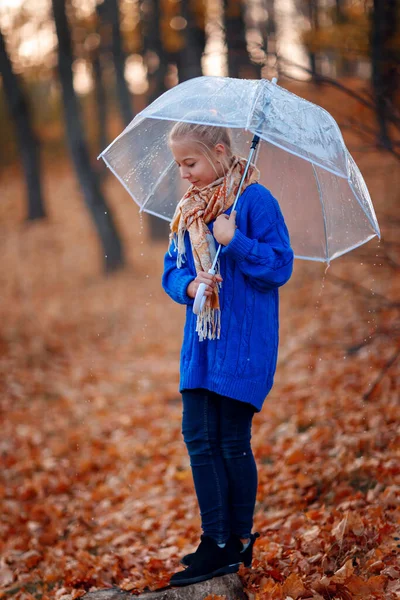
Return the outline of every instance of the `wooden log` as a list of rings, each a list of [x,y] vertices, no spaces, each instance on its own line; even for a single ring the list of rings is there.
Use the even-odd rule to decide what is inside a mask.
[[[183,587],[169,587],[156,591],[142,593],[140,596],[134,596],[129,592],[124,591],[119,588],[106,589],[102,589],[88,593],[83,596],[84,600],[126,600],[130,599],[141,600],[188,600],[203,600],[210,595],[224,596],[228,600],[247,600],[240,578],[237,574],[229,574],[195,584]]]

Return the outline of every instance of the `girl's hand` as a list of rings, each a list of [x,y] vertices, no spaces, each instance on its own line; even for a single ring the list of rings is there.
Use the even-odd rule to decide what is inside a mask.
[[[211,296],[215,287],[219,283],[223,281],[221,276],[217,274],[213,275],[209,273],[200,271],[197,275],[195,279],[189,283],[186,292],[189,297],[195,299],[198,288],[201,283],[206,283],[206,288],[204,294],[206,296]]]
[[[235,233],[236,227],[236,211],[232,211],[230,216],[223,214],[217,217],[214,224],[213,231],[214,236],[217,242],[225,246],[229,244],[233,237]]]

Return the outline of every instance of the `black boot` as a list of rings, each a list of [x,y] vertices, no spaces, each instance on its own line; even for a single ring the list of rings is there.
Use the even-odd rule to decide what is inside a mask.
[[[253,548],[255,541],[261,535],[257,532],[250,535],[250,543],[246,550],[242,551],[243,545],[241,541],[239,536],[232,534],[227,543],[232,549],[235,553],[236,551],[239,555],[238,562],[243,562],[246,567],[251,567],[252,561]],[[185,566],[190,566],[196,553],[191,553],[184,556],[181,560],[181,564]]]
[[[260,534],[257,532],[253,534],[250,534],[250,542],[248,547],[243,552],[241,549],[240,555],[242,558],[242,563],[243,561],[245,567],[251,567],[252,563],[253,549],[256,539],[260,537]],[[241,541],[242,547],[243,545]],[[240,542],[240,537],[239,540]]]
[[[170,586],[183,586],[192,584],[206,580],[229,573],[233,573],[238,571],[240,563],[238,559],[238,552],[233,550],[231,545],[226,544],[224,548],[220,548],[214,539],[210,537],[201,535],[201,543],[192,557],[190,566],[186,569],[173,575],[170,580]]]

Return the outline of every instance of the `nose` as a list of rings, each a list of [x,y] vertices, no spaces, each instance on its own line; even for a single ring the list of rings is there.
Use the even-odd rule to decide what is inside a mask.
[[[190,176],[189,171],[188,169],[184,167],[180,167],[180,175],[182,179],[188,179]]]

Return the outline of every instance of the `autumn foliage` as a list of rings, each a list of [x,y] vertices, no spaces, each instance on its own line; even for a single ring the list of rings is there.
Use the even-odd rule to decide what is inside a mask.
[[[181,401],[177,391],[179,351],[184,312],[164,295],[159,284],[165,244],[149,242],[146,218],[140,219],[135,206],[115,180],[106,181],[131,264],[125,272],[104,279],[96,239],[69,170],[62,164],[49,168],[46,180],[50,219],[28,227],[22,224],[23,206],[22,186],[16,173],[10,173],[1,191],[0,224],[1,273],[0,390],[2,413],[0,504],[0,597],[30,600],[34,598],[70,600],[92,589],[117,586],[135,594],[167,585],[170,575],[179,568],[179,559],[199,543],[200,523],[189,463],[181,433]],[[376,154],[357,157],[369,185],[386,236],[333,263],[326,273],[324,266],[296,261],[294,277],[281,292],[281,348],[275,386],[253,426],[253,447],[260,472],[254,529],[262,535],[256,542],[252,570],[241,567],[240,574],[249,599],[398,599],[400,592],[400,459],[399,455],[398,266],[398,164],[392,159]]]

